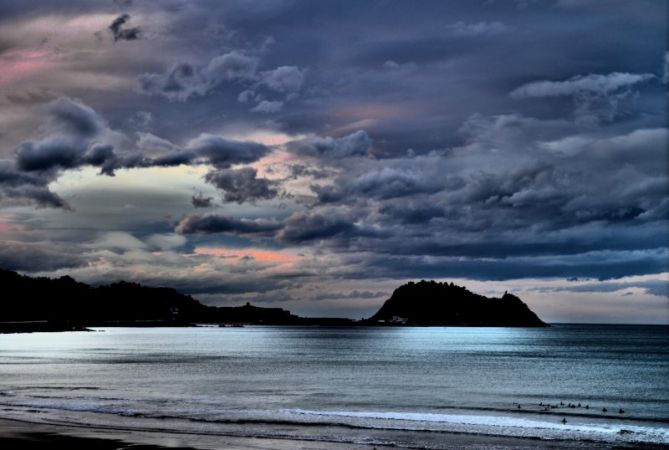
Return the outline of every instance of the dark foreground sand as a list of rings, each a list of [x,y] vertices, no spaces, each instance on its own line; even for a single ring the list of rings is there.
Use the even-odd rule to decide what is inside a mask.
[[[242,438],[226,436],[203,436],[199,435],[132,431],[111,429],[65,426],[26,422],[8,419],[0,419],[0,448],[17,450],[60,449],[83,450],[119,450],[123,449],[136,450],[183,449],[181,450],[211,449],[240,450],[244,449],[261,450],[281,450],[296,449],[301,450],[380,449],[385,447],[372,445],[359,445],[276,439]],[[650,450],[668,448],[664,446],[644,446],[614,447],[607,445],[583,442],[546,441],[530,439],[507,438],[461,434],[444,434],[440,443],[450,449],[470,448],[483,450],[530,449],[624,449],[633,448]]]

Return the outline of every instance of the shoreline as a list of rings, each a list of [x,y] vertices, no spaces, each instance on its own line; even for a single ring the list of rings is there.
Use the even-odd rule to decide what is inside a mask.
[[[63,324],[56,324],[46,321],[12,322],[0,322],[0,335],[7,334],[54,333],[79,332],[94,332],[101,328],[135,328],[139,329],[150,328],[238,328],[253,327],[310,327],[333,328],[459,328],[465,329],[478,328],[538,329],[556,327],[584,326],[605,327],[637,327],[641,326],[649,328],[669,328],[669,324],[621,324],[596,323],[592,324],[570,323],[546,323],[546,327],[516,326],[483,326],[453,325],[420,325],[388,323],[384,324],[363,322],[341,323],[331,323],[314,321],[310,323],[204,323],[176,324],[172,322],[158,321],[142,321],[103,323],[96,323],[83,325]]]
[[[652,449],[669,448],[669,419],[664,408],[666,377],[647,377],[647,360],[639,366],[626,343],[607,346],[616,364],[604,374],[613,384],[603,386],[591,375],[601,368],[602,359],[586,359],[581,352],[556,359],[552,350],[587,335],[597,343],[619,342],[618,328],[603,328],[602,332],[577,327],[542,331],[468,330],[408,330],[399,332],[329,329],[260,327],[237,330],[177,328],[142,331],[138,328],[106,329],[102,332],[6,338],[3,353],[0,422],[0,440],[8,448],[137,448],[318,450],[408,448],[417,450],[486,449]],[[668,335],[657,330],[635,329],[624,335],[643,343],[638,352],[662,352]],[[644,378],[649,389],[657,389],[657,399],[635,394],[621,380]],[[431,372],[425,373],[425,355],[434,355]],[[542,382],[560,375],[554,388]],[[358,361],[381,361],[370,368]],[[600,345],[584,355],[598,356]],[[519,343],[532,345],[515,354]],[[488,384],[491,374],[503,382]],[[490,344],[497,344],[496,352],[490,353]],[[292,346],[297,338],[304,346]],[[341,350],[355,348],[355,354]]]
[[[93,426],[36,422],[23,419],[0,417],[0,447],[20,450],[32,450],[58,448],[78,449],[121,450],[131,447],[138,450],[156,450],[167,449],[190,450],[289,450],[293,449],[324,450],[340,450],[349,449],[366,450],[386,448],[407,449],[418,449],[424,447],[418,447],[375,443],[327,442],[315,440],[268,437],[233,436],[224,434],[197,434],[175,431],[161,431],[133,430],[114,427]],[[608,443],[589,441],[571,441],[485,435],[453,432],[440,433],[439,448],[447,450],[465,448],[493,448],[497,450],[524,449],[549,449],[556,450],[579,449],[627,449],[656,450],[668,447],[656,444],[612,445]]]
[[[93,448],[101,450],[113,450],[126,448],[137,443],[112,435],[104,436],[104,429],[91,429],[87,432],[82,432],[74,427],[63,425],[57,425],[45,424],[17,419],[2,418],[0,420],[0,447],[21,450],[27,450],[53,448],[64,448],[76,450],[81,450]],[[141,444],[141,450],[157,450],[167,448],[175,448],[181,450],[196,450],[191,447],[168,447],[161,445]]]

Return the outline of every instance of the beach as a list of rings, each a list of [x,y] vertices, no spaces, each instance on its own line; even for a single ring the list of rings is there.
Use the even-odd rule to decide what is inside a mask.
[[[61,439],[76,439],[70,444],[90,446],[79,439],[103,439],[108,441],[95,448],[121,448],[129,443],[154,446],[212,449],[339,449],[404,448],[438,450],[457,448],[665,448],[669,443],[667,327],[559,326],[539,329],[368,327],[121,328],[96,329],[92,332],[40,333],[4,335],[0,347],[0,436],[14,448],[46,448]]]
[[[363,444],[314,442],[306,440],[247,438],[239,438],[228,436],[209,436],[182,434],[166,432],[143,432],[86,427],[77,427],[62,425],[50,425],[6,419],[0,419],[0,446],[17,450],[33,450],[55,448],[113,450],[129,449],[138,450],[180,449],[185,450],[197,449],[226,450],[287,450],[292,449],[315,450],[330,450],[383,448],[388,446],[376,444]],[[552,441],[458,434],[446,434],[439,437],[440,448],[447,449],[471,448],[476,449],[571,449],[579,448],[606,449],[616,448],[621,449],[632,448],[652,450],[666,448],[666,446],[649,444],[612,446],[591,442]],[[392,445],[392,448],[413,448]]]

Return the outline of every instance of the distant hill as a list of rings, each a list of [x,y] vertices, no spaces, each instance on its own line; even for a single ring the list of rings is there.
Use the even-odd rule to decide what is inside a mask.
[[[0,269],[0,284],[4,293],[0,303],[0,332],[47,331],[78,330],[93,326],[186,326],[198,323],[211,324],[317,325],[408,325],[431,326],[500,326],[533,327],[547,326],[519,298],[507,293],[501,298],[487,298],[450,283],[439,283],[432,281],[411,282],[398,288],[373,317],[362,321],[340,318],[302,318],[280,308],[264,308],[248,304],[237,307],[216,307],[203,305],[195,299],[170,288],[150,287],[124,281],[98,287],[79,282],[68,276],[53,279],[27,277],[14,272]]]
[[[417,283],[411,282],[397,288],[377,313],[364,322],[371,324],[398,324],[428,326],[491,326],[514,327],[541,327],[547,325],[516,296],[506,293],[500,298],[490,298],[473,293],[465,288],[449,283],[440,283],[433,281],[421,281]]]
[[[147,287],[134,283],[123,282],[97,287],[78,282],[68,276],[55,279],[23,276],[15,272],[0,269],[0,284],[4,292],[0,305],[0,331],[52,331],[70,329],[80,329],[85,326],[183,326],[195,323],[292,325],[305,324],[320,324],[333,325],[354,323],[347,319],[319,318],[300,318],[281,308],[263,308],[248,304],[237,307],[215,307],[203,305],[195,299],[170,288]]]

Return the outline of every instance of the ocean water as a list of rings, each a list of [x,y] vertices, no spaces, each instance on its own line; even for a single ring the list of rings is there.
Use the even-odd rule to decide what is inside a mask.
[[[470,328],[279,327],[211,328],[105,328],[90,332],[0,335],[0,417],[133,430],[159,430],[198,435],[300,440],[305,442],[446,449],[449,433],[534,438],[578,443],[669,444],[669,328],[648,326],[556,325],[545,329]]]

